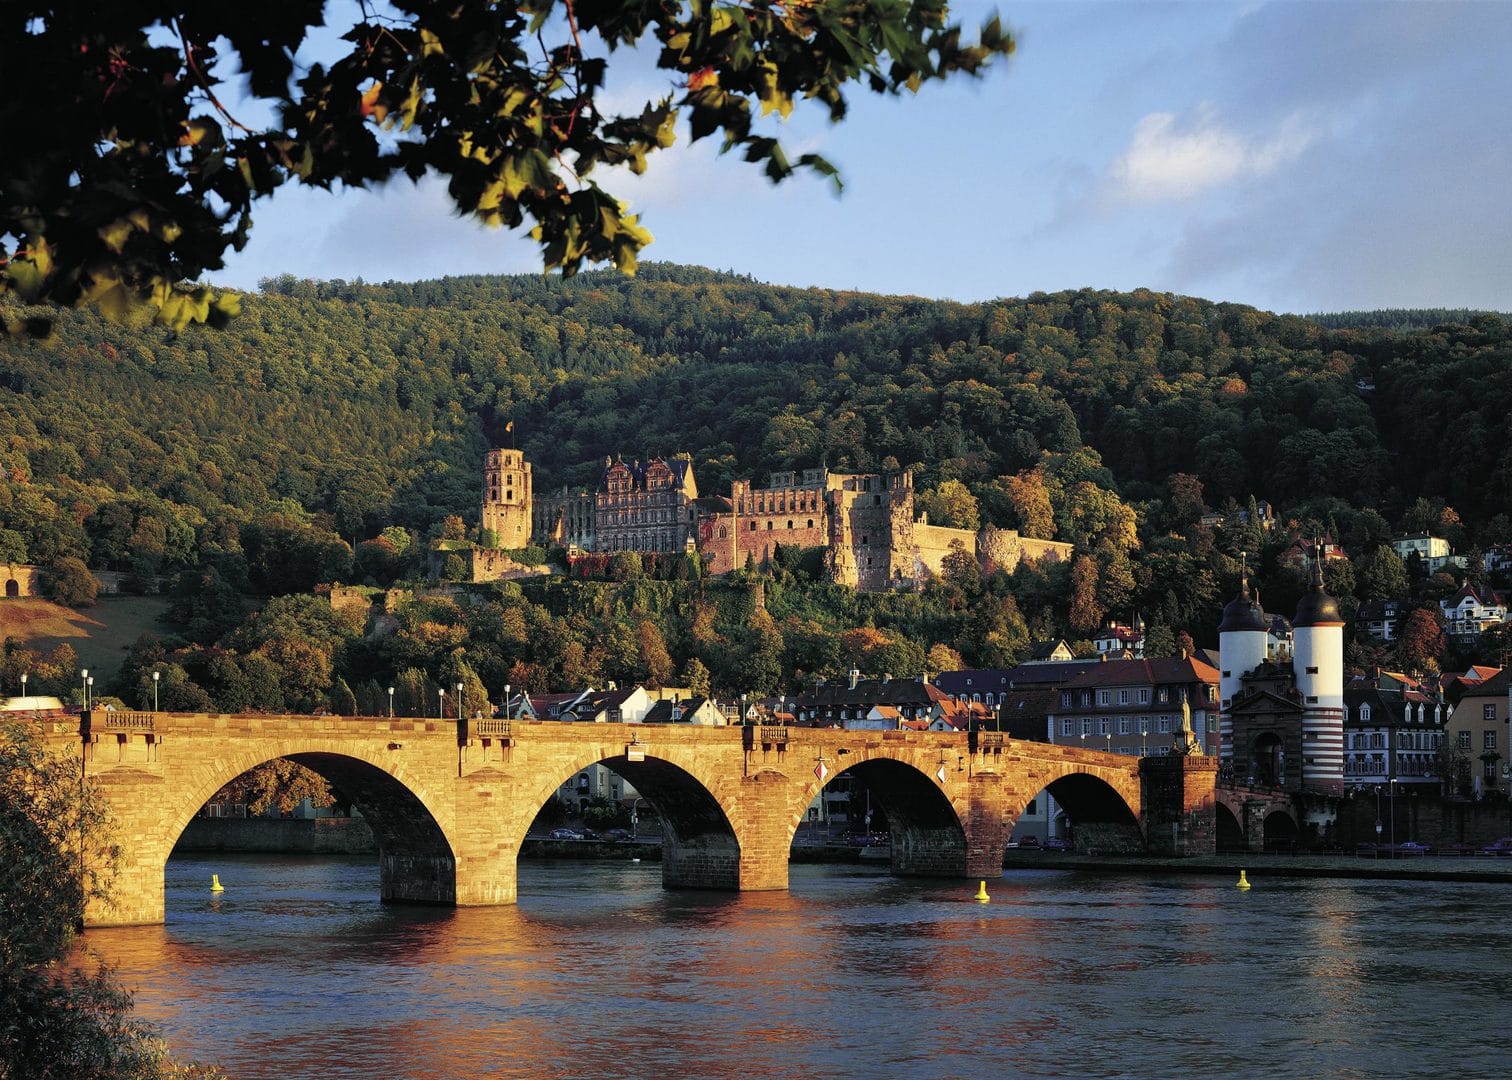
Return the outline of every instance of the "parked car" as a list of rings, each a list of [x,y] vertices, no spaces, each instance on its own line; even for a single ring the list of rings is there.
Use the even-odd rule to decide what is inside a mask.
[[[1484,854],[1504,856],[1512,856],[1512,837],[1503,837],[1483,846],[1481,850]]]
[[[1429,846],[1413,841],[1408,841],[1395,844],[1395,854],[1402,856],[1421,856],[1429,854],[1432,850]]]
[[[551,831],[550,838],[554,840],[580,840],[584,838],[582,834],[569,828],[556,828]]]
[[[1008,847],[1020,849],[1037,849],[1041,846],[1038,837],[1030,835],[1009,842]]]
[[[623,842],[631,839],[632,835],[629,830],[622,828],[612,828],[602,834],[602,839],[614,842]]]

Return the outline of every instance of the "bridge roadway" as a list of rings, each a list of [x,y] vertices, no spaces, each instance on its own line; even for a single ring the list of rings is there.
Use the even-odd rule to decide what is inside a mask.
[[[663,819],[663,883],[670,888],[778,890],[787,888],[789,850],[797,828],[823,784],[846,769],[863,780],[890,823],[894,872],[907,875],[996,877],[1014,821],[1046,787],[1074,823],[1078,847],[1177,855],[1213,852],[1216,761],[1201,757],[1131,758],[1099,751],[1012,739],[999,732],[945,733],[761,726],[739,727],[321,716],[180,714],[94,710],[73,723],[53,723],[49,742],[80,759],[82,776],[104,792],[114,823],[110,840],[118,849],[111,901],[90,904],[85,925],[100,926],[163,922],[165,861],[190,819],[226,782],[269,759],[290,758],[322,775],[343,792],[369,821],[379,844],[382,896],[385,901],[477,905],[514,903],[518,853],[533,819],[563,783],[600,762],[634,786]],[[84,857],[98,869],[107,865],[86,839]]]

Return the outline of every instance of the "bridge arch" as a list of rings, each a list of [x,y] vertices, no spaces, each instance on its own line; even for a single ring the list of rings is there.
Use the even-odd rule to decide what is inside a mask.
[[[664,887],[738,890],[752,886],[742,884],[742,839],[728,804],[715,790],[727,786],[701,770],[693,755],[678,754],[674,748],[652,753],[639,753],[634,761],[623,746],[605,753],[605,747],[590,748],[568,762],[558,762],[534,788],[523,793],[524,802],[534,808],[531,814],[522,817],[514,839],[516,852],[533,817],[572,777],[593,766],[604,766],[622,777],[658,816],[662,826],[662,869]]]
[[[968,847],[961,808],[946,795],[937,781],[920,763],[905,758],[878,754],[850,764],[823,784],[804,785],[805,798],[791,816],[790,845],[806,808],[823,787],[848,774],[863,783],[888,823],[894,873],[913,876],[958,876],[966,872]]]
[[[457,861],[452,834],[452,814],[406,767],[393,751],[360,751],[347,742],[335,745],[317,739],[295,738],[244,745],[234,752],[203,763],[180,785],[152,784],[141,790],[142,774],[133,769],[111,770],[96,777],[106,795],[126,784],[138,786],[132,797],[110,798],[117,830],[131,837],[126,862],[117,875],[116,896],[110,907],[89,917],[92,922],[161,921],[164,910],[164,876],[167,859],[192,818],[227,782],[266,762],[282,758],[304,765],[338,787],[371,825],[379,853],[381,896],[384,901],[449,904],[457,901]]]
[[[1144,849],[1144,837],[1141,822],[1142,795],[1138,775],[1132,771],[1071,760],[1052,765],[1047,764],[1028,773],[1030,784],[1037,782],[1041,785],[1033,790],[1023,790],[1009,804],[1005,828],[1009,833],[1030,802],[1049,794],[1070,828],[1070,838],[1078,851],[1129,852]]]

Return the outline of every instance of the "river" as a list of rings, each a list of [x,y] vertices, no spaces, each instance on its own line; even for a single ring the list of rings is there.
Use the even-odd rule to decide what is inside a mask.
[[[663,891],[658,863],[522,861],[517,907],[452,910],[380,906],[372,859],[213,856],[170,860],[166,926],[89,931],[86,943],[117,966],[142,1015],[160,1026],[177,1054],[223,1065],[236,1078],[502,1077],[679,1078],[1118,1076],[1492,1076],[1504,1071],[1512,995],[1512,887],[1490,884],[1260,878],[1248,893],[1219,878],[1096,875],[1067,870],[1015,870],[989,883],[990,904],[971,901],[976,883],[893,879],[882,867],[794,865],[788,893],[719,894]],[[211,895],[210,874],[218,873],[227,891]]]

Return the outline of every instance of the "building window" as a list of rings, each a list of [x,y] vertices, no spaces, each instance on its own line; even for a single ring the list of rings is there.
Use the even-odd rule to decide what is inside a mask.
[[[1127,717],[1120,717],[1118,723],[1118,734],[1123,735],[1127,735],[1131,733],[1132,727],[1131,719]]]
[[[1074,734],[1073,720],[1069,719],[1063,719],[1061,725],[1061,734],[1068,737]]]
[[[1104,718],[1099,721],[1099,734],[1103,735],[1107,735],[1111,733],[1111,720],[1107,718]]]
[[[1371,719],[1371,707],[1367,704],[1362,704],[1359,708],[1359,718],[1361,723],[1369,723]]]
[[[1111,703],[1111,691],[1107,690],[1099,690],[1097,693],[1097,701],[1099,705],[1107,705]]]
[[[1121,705],[1127,705],[1130,700],[1130,695],[1128,689],[1120,689],[1118,692],[1118,703]]]
[[[1037,798],[1029,802],[1024,811],[1025,816],[1033,815],[1037,813]]]
[[[1138,691],[1137,698],[1139,704],[1148,704],[1150,701],[1150,690],[1147,688],[1142,688]]]
[[[1081,721],[1081,735],[1086,736],[1093,734],[1093,721],[1089,718],[1083,718]]]
[[[1169,734],[1172,729],[1172,718],[1167,715],[1162,715],[1158,721],[1158,732],[1162,734]]]
[[[1496,706],[1493,704],[1487,704],[1483,706],[1483,720],[1488,721],[1496,721]]]
[[[1497,773],[1496,762],[1493,760],[1485,760],[1483,767],[1483,779],[1489,783],[1494,783],[1497,778]]]
[[[1458,732],[1457,741],[1458,749],[1466,751],[1470,750],[1472,737],[1470,731],[1466,730]]]
[[[1083,706],[1090,706],[1092,702],[1092,694],[1090,690],[1083,690],[1080,694],[1080,704]]]
[[[1211,734],[1217,732],[1217,721],[1216,717],[1210,715],[1206,717],[1206,731]]]
[[[1494,751],[1497,747],[1497,733],[1493,730],[1488,730],[1483,733],[1483,750]]]
[[[1061,703],[1062,707],[1069,708],[1072,704],[1072,693],[1069,691],[1063,691],[1061,694]]]

